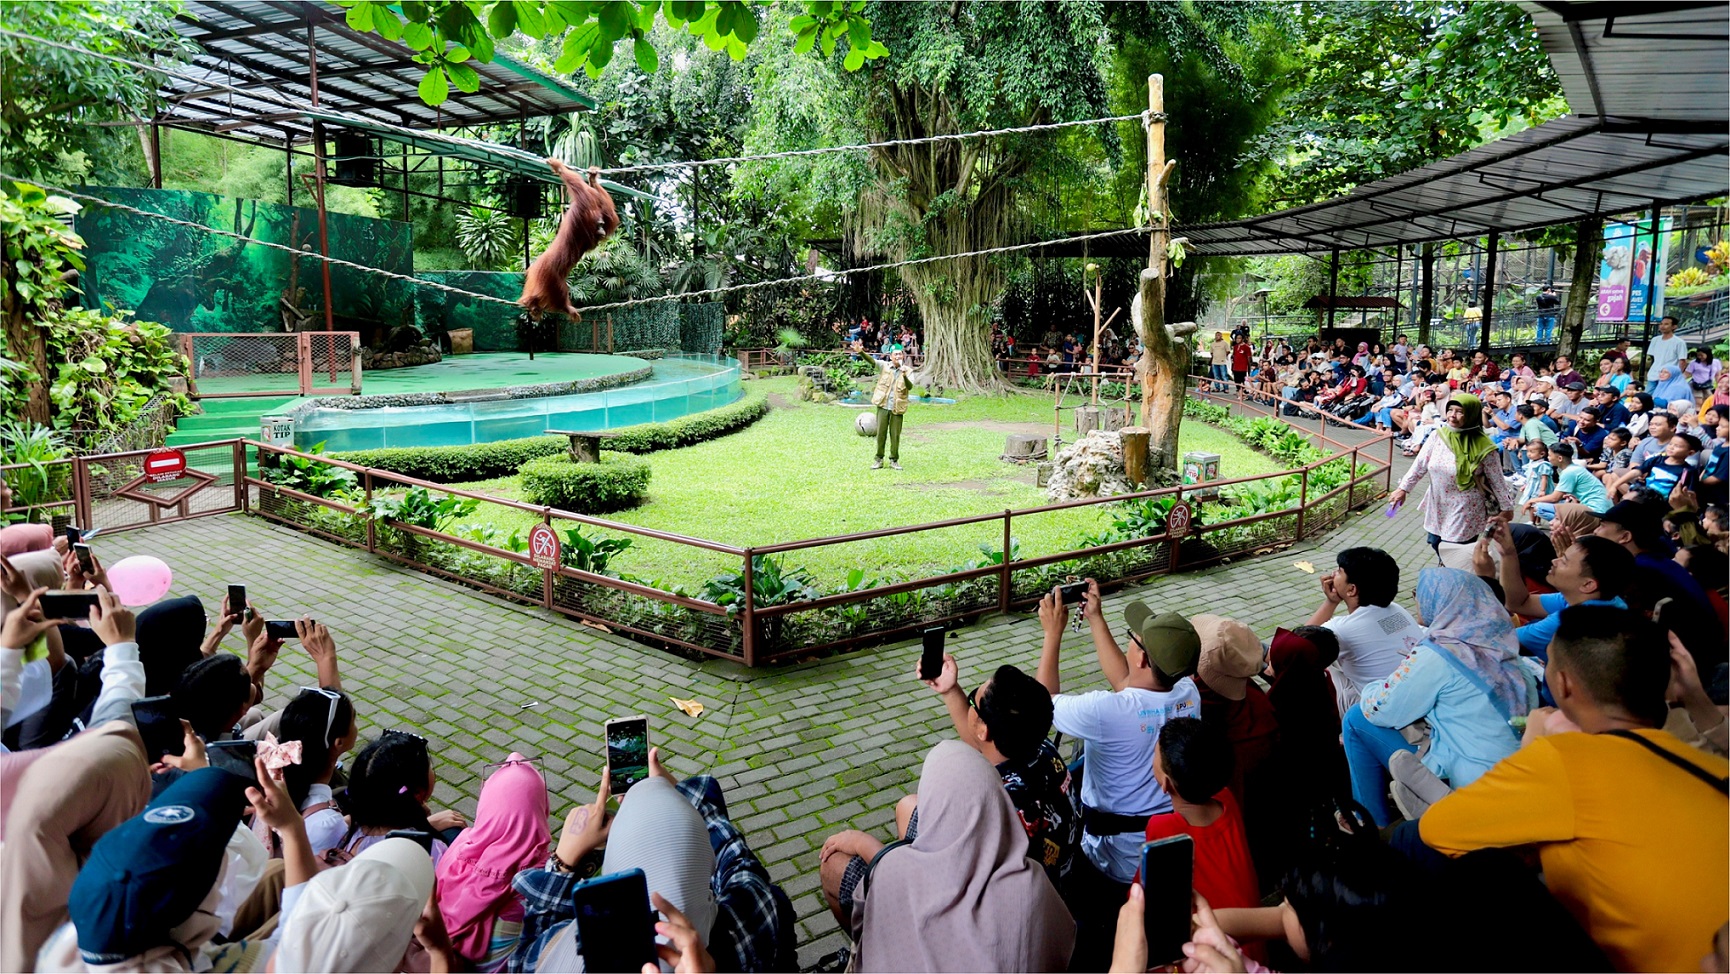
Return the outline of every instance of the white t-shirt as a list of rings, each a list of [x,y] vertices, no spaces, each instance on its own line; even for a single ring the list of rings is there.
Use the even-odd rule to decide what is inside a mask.
[[[1341,715],[1358,702],[1361,689],[1390,675],[1425,637],[1425,631],[1402,605],[1393,603],[1385,607],[1365,605],[1346,615],[1337,614],[1323,625],[1335,633],[1341,646],[1338,661],[1329,668],[1337,693]]]
[[[1156,814],[1171,811],[1171,800],[1153,776],[1153,756],[1158,735],[1165,722],[1175,717],[1200,717],[1200,696],[1193,678],[1182,679],[1170,691],[1160,692],[1130,687],[1122,690],[1054,695],[1053,725],[1059,732],[1085,741],[1086,762],[1081,791],[1082,803],[1095,810],[1128,815]],[[1081,848],[1095,866],[1119,882],[1130,882],[1139,866],[1139,850],[1146,836],[1140,831],[1105,837],[1084,834]]]
[[[1653,338],[1648,346],[1645,365],[1648,370],[1648,382],[1657,381],[1657,374],[1662,369],[1669,369],[1673,377],[1683,369],[1677,362],[1689,358],[1689,347],[1687,341],[1679,336],[1673,335],[1667,339],[1659,335]]]

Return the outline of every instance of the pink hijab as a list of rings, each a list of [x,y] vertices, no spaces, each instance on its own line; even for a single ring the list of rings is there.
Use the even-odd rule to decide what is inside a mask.
[[[481,790],[474,824],[462,832],[446,851],[438,864],[436,894],[454,949],[474,962],[488,956],[494,923],[516,901],[511,881],[520,870],[544,865],[550,841],[548,792],[542,774],[519,753],[512,752],[504,765],[491,775]]]

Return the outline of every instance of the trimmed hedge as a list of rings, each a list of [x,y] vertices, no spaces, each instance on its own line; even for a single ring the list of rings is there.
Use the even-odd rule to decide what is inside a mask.
[[[386,448],[332,453],[331,458],[438,483],[456,483],[491,479],[515,474],[524,463],[540,458],[562,455],[568,452],[568,440],[565,436],[547,435],[459,446]],[[675,420],[620,428],[603,444],[609,450],[640,454],[695,444],[747,427],[769,411],[766,393],[751,390],[738,402]]]
[[[335,459],[438,483],[454,483],[490,479],[514,474],[525,462],[568,452],[568,437],[543,435],[532,437],[458,446],[385,448],[342,452],[330,454]]]
[[[609,450],[639,454],[691,445],[724,435],[751,425],[770,410],[766,393],[754,390],[735,403],[661,423],[649,423],[612,430],[602,445]]]
[[[603,453],[598,463],[576,463],[567,456],[544,457],[523,463],[519,475],[525,499],[532,503],[546,505],[581,514],[596,514],[634,506],[646,498],[651,472],[648,462],[634,457]]]

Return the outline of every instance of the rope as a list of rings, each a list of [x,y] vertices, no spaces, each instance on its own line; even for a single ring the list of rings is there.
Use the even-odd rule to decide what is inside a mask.
[[[541,158],[514,147],[427,130],[414,129],[344,111],[300,104],[267,88],[250,91],[218,81],[145,62],[141,62],[0,28],[1,35],[150,71],[212,89],[211,94],[224,91],[251,99],[279,104],[307,117],[326,117],[353,124],[357,128],[380,128],[400,133],[412,138],[441,143],[541,164]],[[1144,126],[1155,120],[1164,121],[1167,115],[1146,111],[1134,114],[858,144],[663,163],[652,163],[603,169],[599,173],[609,176],[803,157],[1059,130],[1068,128],[1140,120]],[[208,74],[216,70],[200,67]]]
[[[586,306],[580,309],[586,312],[615,310],[629,307],[721,295],[803,282],[827,282],[854,275],[922,265],[944,261],[1034,250],[1058,244],[1069,244],[1143,234],[1148,228],[1134,227],[1065,238],[1004,246],[954,254],[948,254],[722,287],[691,292],[675,293]],[[83,193],[0,172],[0,179],[34,185],[56,194],[144,217],[321,261],[482,301],[518,307],[515,300],[470,291],[452,286],[316,253],[168,216]]]

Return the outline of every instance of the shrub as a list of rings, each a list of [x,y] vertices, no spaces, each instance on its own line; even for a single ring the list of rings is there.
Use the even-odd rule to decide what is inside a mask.
[[[524,463],[535,459],[565,453],[568,448],[568,438],[560,436],[537,436],[459,446],[386,448],[332,453],[331,457],[348,462],[438,483],[453,483],[488,479],[514,474]]]
[[[577,513],[600,513],[634,506],[646,497],[651,472],[648,463],[637,458],[604,453],[598,463],[576,463],[567,456],[546,457],[528,461],[519,470],[524,497],[532,503],[546,505]]]
[[[568,438],[555,434],[459,446],[384,448],[331,454],[336,459],[438,483],[460,483],[512,475],[531,460],[562,455],[568,451]],[[641,454],[698,443],[749,426],[769,410],[766,394],[755,390],[736,403],[669,421],[619,428],[604,443],[609,450]]]
[[[666,422],[643,424],[613,430],[603,445],[610,450],[639,454],[680,447],[706,441],[749,426],[768,412],[767,394],[754,390],[737,402],[721,407]]]

